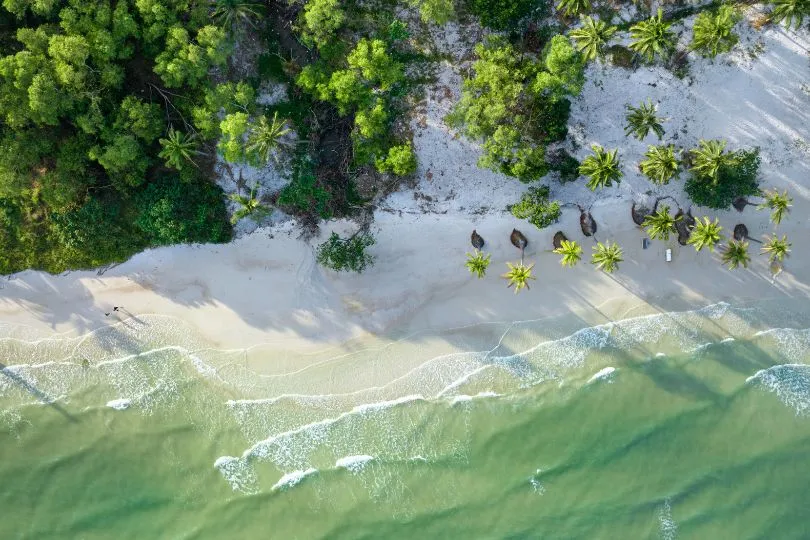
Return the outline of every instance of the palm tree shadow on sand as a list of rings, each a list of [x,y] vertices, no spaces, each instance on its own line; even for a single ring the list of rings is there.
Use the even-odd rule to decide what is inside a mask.
[[[72,422],[77,422],[76,418],[72,415],[62,406],[55,402],[54,398],[41,391],[27,380],[13,372],[8,370],[5,364],[0,363],[0,373],[31,394],[44,404],[55,410]]]

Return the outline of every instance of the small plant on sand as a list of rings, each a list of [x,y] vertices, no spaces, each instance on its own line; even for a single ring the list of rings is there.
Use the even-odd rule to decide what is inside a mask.
[[[771,0],[770,3],[774,6],[771,15],[771,20],[777,23],[783,22],[789,29],[792,25],[797,30],[801,27],[805,15],[810,16],[810,3],[806,0]]]
[[[617,149],[607,151],[598,145],[592,145],[593,155],[586,157],[580,165],[579,170],[580,174],[588,176],[589,180],[587,184],[588,188],[594,191],[598,188],[610,187],[614,181],[620,182],[622,176],[617,155]]]
[[[749,242],[746,241],[730,240],[721,256],[721,259],[724,264],[727,264],[729,269],[733,270],[741,266],[746,269],[751,260],[748,252]]]
[[[229,199],[239,204],[239,208],[234,213],[231,218],[231,223],[235,224],[242,219],[249,216],[253,218],[257,222],[270,214],[271,210],[260,202],[256,197],[256,192],[258,188],[258,181],[254,186],[249,195],[246,197],[237,193],[231,194]]]
[[[570,36],[574,41],[577,49],[582,53],[583,57],[586,61],[590,61],[603,54],[604,49],[609,41],[618,29],[614,26],[610,26],[606,22],[587,16],[582,19],[582,27],[571,31]]]
[[[781,239],[774,235],[770,237],[766,237],[766,241],[761,249],[762,254],[767,254],[770,262],[778,261],[782,262],[789,253],[792,245],[788,240],[786,235],[783,235]]]
[[[707,246],[710,251],[714,251],[715,247],[721,240],[721,227],[717,218],[711,221],[709,217],[704,216],[702,220],[697,218],[695,227],[692,231],[687,243],[693,245],[698,252]]]
[[[550,225],[558,220],[561,214],[561,210],[559,202],[549,200],[549,190],[548,186],[542,186],[540,187],[532,187],[524,194],[519,202],[511,207],[511,213],[516,217],[520,219],[526,219],[538,228],[541,229]]]
[[[515,264],[507,262],[507,264],[509,271],[502,275],[503,278],[508,280],[507,288],[514,286],[515,288],[515,293],[517,293],[523,288],[529,289],[528,281],[532,279],[536,279],[532,274],[534,263],[528,266],[522,261]]]
[[[557,9],[563,12],[566,16],[579,15],[587,12],[591,10],[591,4],[590,0],[560,0],[557,5]]]
[[[552,251],[562,256],[560,262],[563,266],[572,267],[576,265],[581,259],[583,249],[576,241],[562,240],[560,246]]]
[[[652,62],[656,56],[663,57],[667,57],[674,47],[675,35],[669,28],[671,25],[663,20],[663,11],[659,8],[656,15],[645,21],[642,21],[630,27],[630,32],[633,42],[629,45],[630,49],[634,50],[644,57],[647,61]]]
[[[676,224],[683,216],[672,217],[669,212],[669,207],[663,204],[662,207],[652,214],[646,216],[642,225],[646,230],[651,239],[660,239],[665,241],[669,239],[670,233],[677,233]]]
[[[625,135],[632,135],[639,140],[643,140],[651,130],[661,139],[665,133],[662,124],[665,118],[656,116],[657,108],[649,98],[646,103],[642,102],[638,107],[634,107],[628,104],[626,108],[628,112],[626,116],[627,125],[625,127]]]
[[[466,253],[468,259],[465,264],[469,271],[480,279],[484,277],[490,263],[491,255],[483,253],[477,250],[473,253]]]
[[[364,251],[375,243],[375,239],[369,233],[357,233],[345,239],[333,232],[328,240],[318,246],[316,252],[316,259],[319,264],[336,271],[353,271],[359,273],[373,263],[373,257]]]
[[[618,244],[608,241],[604,243],[599,242],[593,247],[592,262],[597,268],[611,274],[618,268],[618,264],[623,261],[623,254],[622,250]]]
[[[768,190],[763,193],[765,201],[757,207],[760,209],[770,209],[771,213],[770,220],[776,225],[780,224],[785,214],[789,212],[791,207],[792,199],[787,193],[787,191],[780,193],[775,190]]]
[[[696,19],[694,24],[693,37],[690,47],[705,57],[714,57],[721,53],[727,52],[738,42],[739,38],[732,30],[741,17],[739,12],[734,6],[726,4],[720,6],[715,15],[708,11],[701,12]]]
[[[734,155],[724,151],[727,143],[725,140],[704,140],[700,139],[697,148],[691,150],[692,164],[691,170],[700,178],[711,180],[715,185],[718,180],[721,167],[731,164],[734,159]]]
[[[275,151],[281,146],[281,138],[291,131],[286,126],[286,120],[279,120],[277,111],[270,122],[267,117],[262,116],[259,120],[252,128],[247,140],[246,152],[261,164],[266,164],[272,159],[278,160]]]
[[[640,168],[643,174],[649,178],[654,183],[661,185],[667,184],[672,177],[677,174],[679,163],[675,153],[675,146],[671,145],[649,146],[645,155],[646,159],[640,163]]]

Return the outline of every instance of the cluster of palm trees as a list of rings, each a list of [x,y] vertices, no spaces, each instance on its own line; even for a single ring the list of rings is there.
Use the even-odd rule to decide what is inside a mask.
[[[507,262],[508,271],[501,276],[508,281],[507,287],[513,287],[516,293],[525,288],[529,290],[529,280],[537,279],[532,274],[534,263],[527,265],[524,261],[524,251],[529,242],[520,230],[513,229],[510,238],[511,243],[521,251],[521,260],[515,263]],[[614,272],[623,260],[623,251],[616,243],[608,242],[603,243],[599,242],[594,246],[591,261],[597,268],[608,273]],[[483,252],[484,240],[474,229],[471,236],[471,242],[475,251],[467,254],[466,266],[471,273],[479,278],[484,278],[491,261],[491,255]],[[554,252],[562,256],[561,262],[563,266],[573,267],[581,260],[583,253],[582,247],[575,241],[569,241],[561,231],[554,235]]]

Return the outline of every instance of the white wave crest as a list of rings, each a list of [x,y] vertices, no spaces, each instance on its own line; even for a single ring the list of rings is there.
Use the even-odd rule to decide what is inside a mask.
[[[797,415],[810,415],[810,366],[803,364],[781,364],[759,371],[747,379],[746,383],[760,384],[765,389],[773,393],[787,406],[793,408]]]
[[[356,455],[352,456],[349,456],[338,459],[335,463],[335,468],[344,468],[356,474],[362,471],[370,461],[374,460],[374,457],[369,455]]]
[[[305,470],[299,470],[288,473],[282,476],[272,487],[273,490],[285,490],[295,486],[307,477],[315,474],[319,471],[313,467]]]
[[[107,407],[120,411],[128,409],[132,404],[130,399],[124,398],[120,398],[122,399],[117,399],[109,401],[106,404]]]
[[[617,371],[615,367],[608,366],[602,369],[593,375],[587,382],[588,384],[592,383],[596,381],[603,380],[609,381],[613,378],[613,374]]]

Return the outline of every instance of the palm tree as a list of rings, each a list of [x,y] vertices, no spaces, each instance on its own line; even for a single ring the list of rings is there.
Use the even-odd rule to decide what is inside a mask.
[[[580,174],[588,176],[590,179],[586,185],[593,191],[598,187],[602,188],[611,186],[613,181],[620,182],[622,175],[619,166],[619,160],[617,156],[617,149],[607,151],[598,145],[592,145],[592,150],[594,154],[585,158],[581,163],[579,167]]]
[[[162,149],[158,155],[165,160],[166,165],[180,171],[186,163],[190,163],[196,167],[198,167],[191,157],[198,154],[197,150],[197,142],[195,134],[187,134],[181,131],[177,131],[172,127],[170,127],[166,138],[160,138],[159,142],[162,147]]]
[[[590,61],[601,55],[604,48],[618,29],[614,26],[609,26],[606,22],[587,16],[583,18],[582,27],[571,31],[570,36],[574,41],[578,50],[582,53],[583,57],[586,61]]]
[[[484,277],[490,263],[491,255],[483,253],[477,250],[473,253],[466,253],[468,259],[465,264],[469,271],[480,279]]]
[[[590,0],[560,0],[557,6],[557,9],[563,11],[566,16],[577,15],[591,10],[591,6]]]
[[[240,29],[243,23],[249,26],[253,27],[255,21],[261,17],[263,8],[261,4],[246,2],[242,0],[212,0],[213,10],[211,16],[212,20],[221,27],[232,33],[234,33]]]
[[[745,241],[731,240],[727,244],[726,248],[721,257],[722,262],[728,265],[728,268],[732,270],[740,266],[747,268],[751,260],[748,251],[749,243]]]
[[[716,217],[713,222],[705,215],[702,220],[697,218],[695,227],[692,231],[688,241],[689,244],[693,245],[699,253],[704,247],[708,247],[710,251],[714,251],[716,245],[720,242],[721,238],[720,232],[723,228],[719,225],[719,221]]]
[[[690,47],[694,50],[699,51],[703,56],[714,57],[720,53],[729,51],[738,41],[737,35],[733,33],[733,28],[739,20],[739,14],[736,8],[731,5],[725,4],[720,6],[716,14],[705,11],[700,13],[694,22],[693,37]]]
[[[787,240],[787,236],[783,235],[781,239],[774,235],[771,237],[766,237],[766,241],[761,250],[762,254],[768,254],[770,263],[776,260],[780,262],[789,254],[792,244]]]
[[[563,266],[572,267],[576,265],[580,261],[583,250],[581,246],[575,241],[562,240],[560,247],[553,250],[553,252],[563,256],[560,261]]]
[[[529,289],[528,281],[531,279],[537,279],[531,275],[534,264],[527,266],[521,260],[521,262],[514,264],[508,262],[506,263],[509,269],[509,271],[501,276],[508,280],[507,288],[515,286],[515,293],[518,293],[523,287]]]
[[[732,163],[733,159],[733,155],[724,151],[727,144],[725,140],[703,140],[701,139],[697,148],[691,150],[692,163],[691,170],[701,177],[711,179],[714,184],[719,180],[719,173],[722,166]]]
[[[775,190],[768,190],[763,193],[765,201],[757,207],[760,209],[771,209],[771,221],[776,225],[780,224],[783,216],[791,210],[789,210],[792,205],[792,199],[785,190],[782,194]]]
[[[608,241],[604,244],[599,242],[593,247],[592,262],[598,268],[608,273],[612,273],[618,268],[618,264],[623,261],[623,253],[618,244]]]
[[[281,138],[291,131],[286,126],[286,120],[279,121],[277,110],[274,114],[272,121],[268,121],[267,117],[263,116],[260,118],[257,124],[253,126],[248,137],[246,148],[246,152],[250,155],[258,157],[261,163],[266,164],[271,158],[275,158],[275,150],[279,147]]]
[[[673,47],[675,34],[669,30],[670,24],[663,21],[663,14],[661,9],[659,8],[656,16],[652,16],[649,20],[640,22],[634,25],[630,29],[631,36],[634,41],[629,45],[630,49],[634,50],[643,56],[649,61],[653,61],[656,55],[662,56],[666,56]]]
[[[235,193],[231,194],[229,198],[241,206],[234,212],[231,218],[231,223],[235,225],[240,219],[250,216],[258,222],[272,211],[262,204],[256,197],[256,192],[258,188],[258,181],[248,197]]]
[[[810,6],[807,5],[807,0],[770,0],[770,4],[774,4],[770,19],[777,23],[784,22],[789,29],[792,24],[797,31],[801,26],[805,15],[810,13]]]
[[[665,241],[669,239],[670,234],[676,232],[676,222],[682,218],[680,216],[676,218],[670,215],[668,205],[662,205],[662,207],[654,213],[646,216],[642,226],[646,227],[649,237],[654,240],[660,239]]]
[[[625,135],[633,134],[638,140],[643,140],[647,135],[651,129],[661,139],[665,133],[661,122],[665,121],[665,118],[656,116],[657,107],[648,99],[647,103],[643,102],[638,107],[634,107],[628,104],[626,106],[627,111],[626,120],[628,123],[625,127]]]
[[[661,185],[667,184],[672,177],[677,173],[678,169],[679,163],[675,155],[675,147],[671,143],[670,145],[650,146],[645,154],[646,159],[640,163],[640,168],[643,174],[649,178],[654,183]]]

